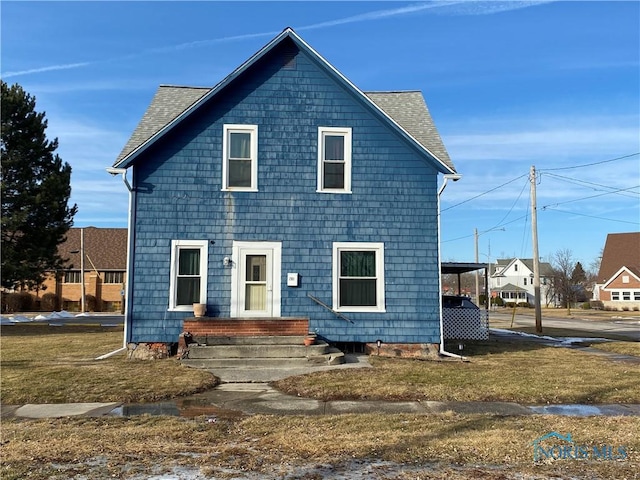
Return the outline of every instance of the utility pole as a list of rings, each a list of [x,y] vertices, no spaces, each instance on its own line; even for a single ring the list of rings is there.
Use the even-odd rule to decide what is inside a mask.
[[[540,294],[539,254],[538,249],[537,218],[536,182],[536,175],[535,166],[532,165],[530,171],[531,196],[532,226],[533,258],[534,303],[535,309],[535,329],[536,333],[542,333],[541,303]]]
[[[475,297],[476,305],[480,305],[479,281],[478,270],[475,270],[475,291],[476,295]],[[475,247],[475,262],[477,265],[479,261],[478,242],[478,232],[477,228],[474,229]]]
[[[80,237],[81,243],[80,247],[81,259],[81,313],[85,313],[86,309],[85,298],[85,262],[84,258],[85,254],[84,239],[84,228],[81,228],[80,233]]]

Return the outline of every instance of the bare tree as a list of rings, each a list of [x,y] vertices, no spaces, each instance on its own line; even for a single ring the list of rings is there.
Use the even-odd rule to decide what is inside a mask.
[[[573,287],[572,276],[575,266],[571,250],[567,249],[561,249],[554,254],[553,259],[554,280],[553,285],[554,293],[560,301],[561,305],[567,307],[568,313],[570,315],[571,304],[574,299],[574,291]]]

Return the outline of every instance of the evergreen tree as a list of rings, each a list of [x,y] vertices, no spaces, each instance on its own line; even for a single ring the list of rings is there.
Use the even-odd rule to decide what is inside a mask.
[[[571,280],[574,285],[585,286],[587,279],[586,274],[580,262],[577,262],[574,268],[571,276]]]
[[[71,166],[54,153],[58,146],[58,140],[49,141],[44,134],[48,124],[44,113],[35,112],[35,98],[27,93],[17,83],[10,87],[1,80],[1,140],[0,144],[1,166],[1,246],[2,286],[7,288],[36,287],[42,283],[47,272],[55,272],[63,267],[63,259],[57,254],[57,247],[64,239],[71,225],[78,206],[69,207]]]

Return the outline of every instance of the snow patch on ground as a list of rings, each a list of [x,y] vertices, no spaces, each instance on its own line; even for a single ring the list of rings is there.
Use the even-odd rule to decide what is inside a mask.
[[[59,312],[53,312],[49,314],[39,314],[33,317],[29,317],[22,315],[12,315],[8,316],[4,315],[0,316],[0,325],[11,325],[17,323],[25,323],[37,321],[50,320],[60,319],[67,318],[73,318],[84,314],[75,315],[63,310]]]

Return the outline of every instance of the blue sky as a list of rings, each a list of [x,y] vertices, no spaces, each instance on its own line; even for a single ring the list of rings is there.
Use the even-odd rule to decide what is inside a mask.
[[[72,202],[79,204],[74,226],[126,226],[128,194],[120,179],[106,174],[105,167],[112,165],[160,84],[213,86],[286,27],[291,26],[317,51],[362,90],[421,90],[456,168],[464,178],[447,186],[442,199],[442,256],[445,261],[474,261],[474,229],[478,230],[480,261],[513,256],[532,257],[529,169],[534,164],[540,176],[537,186],[539,253],[546,262],[559,250],[567,250],[587,268],[599,255],[608,233],[640,231],[640,2],[547,2],[527,1],[365,2],[2,2],[1,6],[1,73],[6,83],[18,83],[37,98],[37,110],[47,112],[49,138],[59,137],[59,155],[72,166]]]

